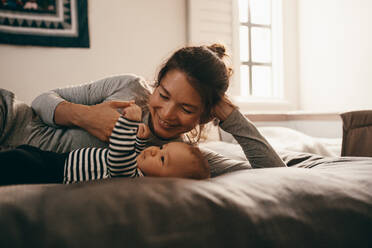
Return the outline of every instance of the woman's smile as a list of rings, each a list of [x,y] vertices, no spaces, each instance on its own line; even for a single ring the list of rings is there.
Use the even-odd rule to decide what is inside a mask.
[[[179,125],[175,124],[171,124],[170,122],[163,120],[156,112],[157,119],[159,124],[161,128],[166,129],[170,129],[175,128]]]

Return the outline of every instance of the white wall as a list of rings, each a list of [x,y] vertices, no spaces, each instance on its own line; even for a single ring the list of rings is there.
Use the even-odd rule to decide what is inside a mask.
[[[19,99],[29,103],[41,92],[70,84],[79,84],[114,74],[120,74],[128,72],[140,75],[152,81],[159,66],[171,52],[186,44],[186,0],[112,0],[108,1],[96,0],[89,0],[89,6],[88,13],[91,45],[90,49],[70,48],[57,48],[22,46],[16,46],[0,44],[0,87],[13,91]]]
[[[300,109],[312,111],[341,111],[372,108],[372,25],[372,1],[368,0],[299,0],[298,5],[299,59],[300,81]]]
[[[89,22],[91,45],[90,49],[17,46],[0,44],[0,87],[14,91],[18,97],[28,103],[40,92],[70,84],[76,84],[98,79],[109,75],[132,72],[152,80],[160,63],[175,49],[186,44],[186,0],[139,0],[135,1],[125,0],[112,0],[108,1],[89,0]],[[348,110],[372,108],[372,101],[370,96],[372,89],[372,32],[370,25],[372,17],[369,12],[372,8],[372,0],[297,0],[297,34],[294,30],[293,35],[298,36],[298,45],[290,45],[295,52],[298,46],[298,62],[285,72],[292,76],[293,81],[299,81],[299,88],[293,91],[300,96],[292,96],[299,104],[296,109],[308,111],[333,111],[340,112]],[[285,45],[297,39],[285,36]],[[291,61],[297,61],[294,54]]]

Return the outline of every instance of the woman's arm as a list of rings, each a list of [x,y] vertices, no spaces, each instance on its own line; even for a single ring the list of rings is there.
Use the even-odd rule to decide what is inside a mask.
[[[124,108],[129,105],[126,101],[134,99],[142,103],[146,102],[149,92],[140,78],[133,75],[123,75],[103,79],[87,84],[77,86],[62,88],[47,92],[39,96],[32,102],[32,106],[35,111],[47,125],[56,127],[61,126],[68,126],[66,127],[76,126],[84,129],[101,140],[107,142],[117,119],[120,115],[117,110],[119,108]]]
[[[253,168],[282,167],[286,167],[286,166],[279,156],[267,141],[259,132],[252,122],[251,122],[246,118],[225,98],[215,107],[215,115],[221,122],[220,127],[227,132],[232,134],[242,148],[248,160]]]
[[[106,102],[91,106],[64,101],[57,105],[54,114],[54,121],[57,125],[64,126],[76,126],[84,129],[91,134],[103,141],[107,141],[114,127],[116,120],[120,117],[120,113],[116,110],[130,106],[130,102],[126,101],[116,101]]]

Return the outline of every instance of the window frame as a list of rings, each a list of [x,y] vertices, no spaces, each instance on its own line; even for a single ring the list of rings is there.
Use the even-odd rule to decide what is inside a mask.
[[[272,62],[273,58],[273,52],[272,45],[273,41],[272,28],[272,0],[270,0],[270,24],[264,24],[252,23],[251,12],[251,0],[247,0],[248,4],[247,5],[247,21],[242,23],[239,19],[239,28],[243,26],[248,28],[248,42],[247,46],[248,52],[248,61],[240,61],[240,66],[244,65],[248,66],[248,80],[249,78],[248,87],[248,96],[253,96],[253,66],[264,66],[269,67],[273,70]],[[266,29],[270,31],[270,43],[271,47],[270,54],[271,55],[270,62],[257,62],[253,60],[252,37],[252,28]],[[273,77],[273,72],[271,72],[271,81],[270,79],[271,89],[270,96],[274,96],[274,85],[275,83]]]
[[[272,13],[271,29],[272,33],[272,37],[275,36],[275,41],[272,41],[272,56],[271,60],[272,70],[272,77],[277,77],[278,84],[273,83],[273,87],[279,87],[275,90],[278,92],[277,96],[268,98],[264,97],[247,96],[243,97],[240,92],[241,85],[240,80],[240,43],[239,39],[240,31],[240,25],[238,4],[238,0],[232,0],[233,32],[233,53],[232,60],[234,68],[234,75],[232,79],[232,84],[228,92],[234,103],[238,105],[243,112],[252,111],[263,111],[268,110],[273,111],[294,110],[298,109],[298,88],[297,55],[297,4],[296,0],[272,0],[272,4],[278,4],[277,9],[279,13]],[[252,71],[248,73],[252,76]],[[249,57],[253,56],[250,52]],[[251,26],[257,26],[256,23]]]

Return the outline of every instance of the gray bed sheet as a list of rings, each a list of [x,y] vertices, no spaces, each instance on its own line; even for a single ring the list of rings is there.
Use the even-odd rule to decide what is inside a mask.
[[[286,168],[242,169],[202,181],[170,178],[140,178],[131,180],[115,179],[71,185],[25,185],[0,187],[0,247],[7,247],[372,247],[372,158],[331,158],[299,153],[282,153],[282,158],[292,167]]]

